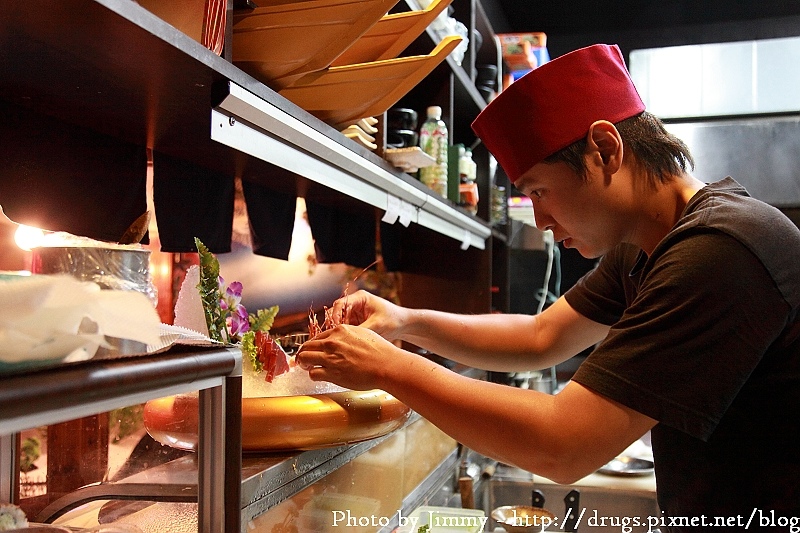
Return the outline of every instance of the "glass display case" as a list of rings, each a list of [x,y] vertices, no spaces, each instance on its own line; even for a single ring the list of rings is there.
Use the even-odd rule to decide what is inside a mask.
[[[239,513],[226,513],[226,509],[237,509],[240,489],[240,445],[241,351],[235,348],[203,350],[174,347],[164,354],[122,356],[64,364],[37,370],[3,374],[0,392],[0,462],[3,466],[0,481],[0,501],[19,501],[21,446],[20,431],[48,426],[47,443],[49,453],[61,458],[52,465],[58,465],[47,477],[48,504],[31,521],[46,521],[81,503],[105,496],[129,499],[145,495],[156,496],[169,489],[137,486],[129,483],[94,483],[102,479],[91,479],[108,464],[107,445],[102,444],[102,425],[96,418],[82,418],[136,405],[150,399],[183,392],[200,391],[200,439],[193,482],[175,491],[197,502],[197,523],[200,531],[238,531]],[[82,477],[73,471],[85,467],[89,483],[79,490],[73,483]],[[66,422],[70,425],[65,432],[56,425]],[[99,457],[96,451],[104,449],[106,453]]]

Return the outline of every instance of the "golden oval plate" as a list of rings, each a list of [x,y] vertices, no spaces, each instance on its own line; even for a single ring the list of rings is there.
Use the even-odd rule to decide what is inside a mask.
[[[327,394],[248,398],[242,398],[242,451],[276,451],[307,450],[354,443],[379,437],[401,427],[411,414],[410,409],[391,395],[381,390],[347,391]],[[149,434],[160,443],[184,450],[196,451],[199,409],[197,394],[165,397],[147,402],[144,409],[144,423]]]

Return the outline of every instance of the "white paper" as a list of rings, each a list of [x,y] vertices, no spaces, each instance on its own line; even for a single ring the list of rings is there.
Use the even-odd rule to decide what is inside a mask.
[[[403,226],[408,227],[413,220],[414,208],[413,204],[400,199],[400,214],[399,218],[400,222]]]
[[[147,347],[147,353],[155,353],[167,350],[171,346],[175,344],[198,346],[221,346],[222,344],[215,341],[206,336],[191,329],[179,326],[164,324],[160,324],[160,340],[158,344],[149,344]]]
[[[148,297],[138,291],[102,290],[96,283],[79,281],[67,275],[35,275],[8,281],[0,281],[0,342],[0,361],[14,363],[23,361],[91,357],[99,346],[105,344],[105,336],[127,339],[149,344],[159,343],[159,318]]]
[[[176,301],[174,311],[174,325],[201,334],[208,339],[209,333],[206,322],[202,300],[198,287],[200,280],[200,267],[196,265],[192,265],[187,270]]]
[[[466,250],[469,248],[471,241],[471,235],[469,231],[470,230],[464,230],[464,235],[462,239],[461,246],[460,245],[461,250]]]
[[[393,224],[397,221],[400,214],[401,200],[398,198],[389,194],[387,197],[387,206],[386,211],[381,221],[389,224]]]

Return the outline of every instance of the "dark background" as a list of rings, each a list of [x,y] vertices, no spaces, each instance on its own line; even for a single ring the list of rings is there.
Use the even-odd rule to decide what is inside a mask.
[[[496,33],[539,31],[547,33],[550,56],[555,57],[573,49],[600,42],[619,44],[626,55],[631,49],[784,37],[800,35],[800,2],[793,0],[610,0],[574,0],[541,2],[533,0],[481,0]]]

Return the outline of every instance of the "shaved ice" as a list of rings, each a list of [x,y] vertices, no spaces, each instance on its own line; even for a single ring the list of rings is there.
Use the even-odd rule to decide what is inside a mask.
[[[350,389],[343,388],[329,382],[311,380],[307,371],[291,363],[289,371],[275,377],[271,383],[265,381],[265,373],[256,373],[248,362],[244,362],[243,369],[242,393],[243,397],[268,397],[302,395],[322,394],[345,391]]]

